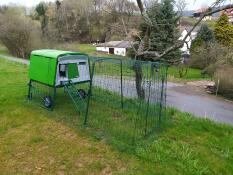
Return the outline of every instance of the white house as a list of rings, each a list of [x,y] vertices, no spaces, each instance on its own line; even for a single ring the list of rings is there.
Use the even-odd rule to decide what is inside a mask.
[[[111,42],[102,43],[97,45],[96,48],[97,51],[105,52],[109,54],[113,54],[122,56],[126,56],[127,54],[128,49],[131,48],[131,42],[129,41],[109,41]]]
[[[185,41],[185,43],[181,49],[182,53],[185,54],[190,55],[190,48],[193,40],[196,38],[197,34],[197,29],[190,34],[192,35],[189,35]],[[179,40],[183,40],[186,35],[187,35],[189,31],[188,29],[184,29],[181,34],[181,38],[180,36]]]

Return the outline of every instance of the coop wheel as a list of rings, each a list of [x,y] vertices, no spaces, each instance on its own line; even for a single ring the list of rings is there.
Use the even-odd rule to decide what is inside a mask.
[[[77,95],[83,99],[85,99],[87,95],[86,91],[82,89],[78,89],[77,92],[78,92]]]
[[[44,99],[44,106],[47,108],[51,108],[52,106],[52,98],[49,96],[45,96]]]

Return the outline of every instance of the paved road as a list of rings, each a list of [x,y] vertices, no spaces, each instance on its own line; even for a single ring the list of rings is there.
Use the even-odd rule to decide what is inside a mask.
[[[204,88],[197,87],[192,85],[188,85],[179,83],[174,83],[168,82],[167,87],[167,105],[173,107],[177,108],[181,111],[191,113],[198,117],[208,118],[217,122],[225,123],[233,125],[233,102],[228,101],[218,97],[205,93]],[[120,79],[115,77],[111,77],[95,76],[93,84],[102,88],[110,90],[116,92],[120,93]],[[129,97],[136,97],[137,95],[134,80],[123,80],[123,92],[124,96]],[[156,99],[156,88],[151,88],[154,89],[151,93],[155,95],[151,97],[152,101]]]
[[[168,87],[167,96],[167,101],[168,105],[175,107],[181,110],[181,111],[188,112],[200,117],[204,117],[209,118],[218,122],[225,123],[227,123],[233,125],[233,103],[230,101],[225,100],[219,97],[216,97],[212,95],[209,95],[205,93],[203,88],[193,86],[189,85],[179,84],[171,84],[170,82],[170,87]]]
[[[2,55],[0,55],[0,57],[11,61],[17,62],[23,64],[29,65],[31,63],[27,60],[23,59],[10,56]]]
[[[227,123],[233,125],[233,103],[220,98],[209,95],[204,92],[202,88],[194,87],[196,86],[168,82],[167,95],[167,104],[170,106],[175,107],[182,111],[191,113],[199,117],[203,117],[207,118],[223,123]],[[109,77],[103,77],[99,76],[95,78],[94,83],[99,86],[107,89],[113,91],[119,92],[120,80],[117,78]],[[124,83],[124,87],[123,92],[125,96],[132,97],[136,97],[136,92],[135,85],[133,81],[129,81],[125,80]],[[0,55],[2,59],[3,58],[20,63],[29,65],[29,61],[12,57]]]

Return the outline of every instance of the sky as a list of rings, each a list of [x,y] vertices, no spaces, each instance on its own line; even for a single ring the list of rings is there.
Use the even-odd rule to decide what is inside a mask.
[[[195,10],[199,8],[207,6],[214,2],[216,0],[186,0],[187,6],[185,10]],[[6,5],[12,3],[25,6],[30,7],[35,6],[37,4],[41,1],[43,0],[1,0],[0,1],[0,5]],[[44,0],[43,1],[47,2],[52,1],[56,1],[54,0]]]

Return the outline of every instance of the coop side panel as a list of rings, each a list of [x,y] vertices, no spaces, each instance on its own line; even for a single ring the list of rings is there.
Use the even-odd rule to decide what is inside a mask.
[[[56,59],[48,58],[41,56],[32,55],[30,59],[30,66],[29,75],[30,79],[43,83],[47,85],[54,86],[55,82],[56,70]]]

